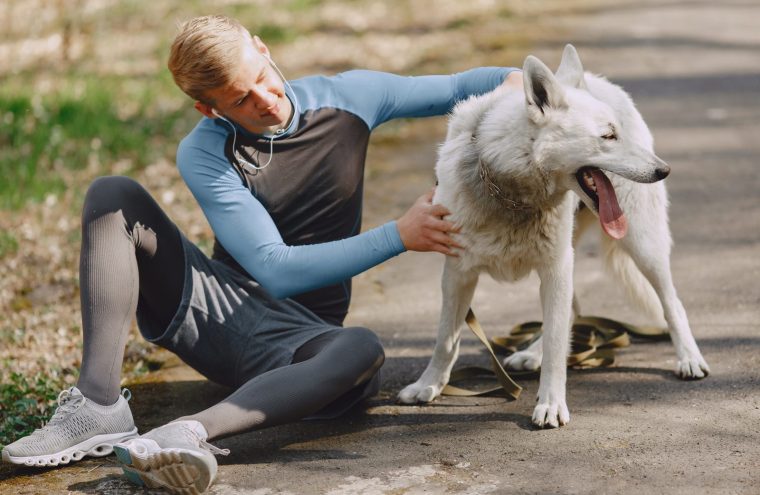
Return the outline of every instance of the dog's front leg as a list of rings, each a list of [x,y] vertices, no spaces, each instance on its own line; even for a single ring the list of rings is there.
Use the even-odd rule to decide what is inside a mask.
[[[566,253],[561,253],[558,259],[538,271],[541,282],[540,290],[543,313],[543,355],[537,401],[532,420],[536,426],[554,428],[569,423],[569,413],[566,403],[566,381],[572,307],[572,281],[573,261],[572,250],[568,249]]]
[[[442,279],[442,291],[443,297],[441,314],[437,339],[433,355],[426,369],[416,382],[407,386],[399,393],[398,398],[400,402],[410,404],[421,402],[429,402],[438,396],[443,388],[448,382],[451,370],[458,356],[460,339],[460,328],[465,319],[477,282],[478,274],[474,272],[461,272],[454,267],[454,261],[447,257]]]

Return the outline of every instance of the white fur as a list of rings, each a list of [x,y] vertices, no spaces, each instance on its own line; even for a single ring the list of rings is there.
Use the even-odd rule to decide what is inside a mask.
[[[532,420],[538,427],[557,427],[570,421],[565,399],[566,365],[573,308],[573,235],[574,216],[579,198],[595,213],[595,203],[578,184],[575,173],[582,167],[592,166],[606,171],[628,220],[628,235],[619,241],[604,239],[608,263],[635,300],[654,314],[664,314],[678,358],[676,373],[683,378],[702,378],[710,372],[694,340],[684,310],[673,285],[669,263],[671,240],[667,215],[667,197],[664,183],[658,181],[668,166],[654,154],[652,136],[628,95],[619,87],[598,76],[585,73],[574,47],[568,44],[556,76],[539,60],[529,55],[523,67],[524,92],[500,88],[488,94],[463,101],[454,109],[436,167],[439,184],[433,201],[444,205],[452,212],[451,219],[462,228],[458,241],[466,248],[456,257],[447,257],[442,278],[443,303],[436,346],[431,361],[419,379],[398,393],[402,403],[429,402],[439,395],[459,354],[460,331],[480,273],[485,271],[497,280],[516,281],[534,270],[539,273],[544,335],[538,342],[504,360],[511,369],[541,369],[538,401]],[[486,164],[491,178],[501,191],[492,197],[478,174],[479,160]],[[614,128],[617,139],[601,138]],[[531,209],[514,209],[514,205],[528,205]]]

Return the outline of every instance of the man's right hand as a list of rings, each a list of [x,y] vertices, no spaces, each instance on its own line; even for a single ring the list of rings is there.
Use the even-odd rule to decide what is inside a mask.
[[[463,248],[450,234],[458,233],[460,229],[451,222],[442,218],[452,213],[442,205],[432,204],[434,189],[419,197],[406,213],[397,220],[397,226],[402,242],[407,250],[423,252],[433,251],[457,257],[457,253],[452,248]]]

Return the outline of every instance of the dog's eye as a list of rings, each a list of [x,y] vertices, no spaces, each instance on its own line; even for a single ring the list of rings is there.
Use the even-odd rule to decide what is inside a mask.
[[[615,128],[612,124],[608,124],[608,132],[600,137],[603,139],[608,140],[616,140],[618,139]]]

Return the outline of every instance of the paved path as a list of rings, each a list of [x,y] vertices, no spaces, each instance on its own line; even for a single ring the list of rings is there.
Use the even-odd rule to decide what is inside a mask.
[[[526,380],[523,398],[512,404],[499,399],[441,399],[426,407],[403,407],[393,404],[396,391],[419,375],[431,352],[439,304],[440,257],[408,253],[357,278],[351,321],[378,330],[388,351],[382,394],[366,410],[333,422],[305,422],[243,435],[218,442],[233,452],[222,463],[213,493],[272,495],[290,493],[362,494],[609,493],[760,493],[760,195],[760,5],[755,1],[676,1],[572,2],[526,8],[507,26],[514,40],[512,65],[531,52],[555,68],[565,42],[574,42],[588,70],[604,74],[628,89],[654,133],[657,153],[673,167],[668,182],[674,240],[673,274],[694,331],[714,374],[702,382],[681,382],[671,372],[676,360],[669,344],[638,344],[621,352],[616,368],[569,373],[568,399],[573,421],[557,431],[534,431],[529,423],[538,382]],[[442,121],[408,125],[408,141],[398,146],[379,143],[371,149],[367,199],[368,225],[397,214],[431,183],[435,143],[444,133]],[[90,461],[30,478],[26,471],[1,471],[0,493],[131,493],[111,459]],[[154,382],[133,387],[134,405],[140,426],[149,427],[190,411],[186,397],[210,404],[224,393],[220,388],[200,381],[183,367],[168,367]],[[533,278],[505,287],[483,279],[473,304],[486,328],[494,333],[510,324],[538,317],[537,279]],[[599,252],[590,238],[577,251],[576,286],[585,311],[640,322],[639,316],[601,271]],[[462,362],[487,362],[470,339],[464,344]]]

